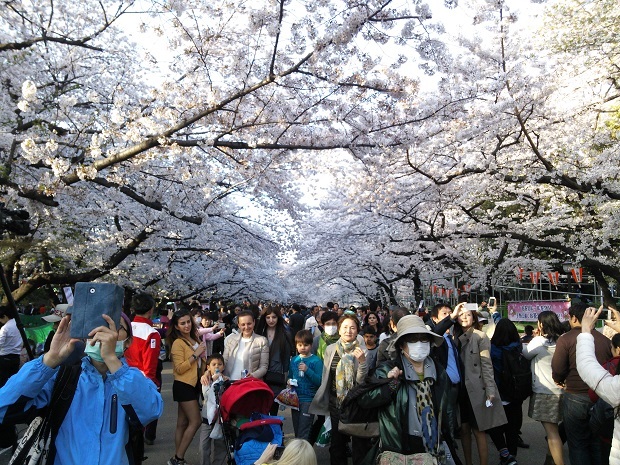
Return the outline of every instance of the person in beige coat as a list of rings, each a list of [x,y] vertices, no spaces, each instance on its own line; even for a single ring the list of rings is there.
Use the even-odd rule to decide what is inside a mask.
[[[347,463],[346,448],[349,438],[338,430],[340,406],[348,391],[356,385],[362,383],[368,374],[366,351],[360,344],[357,338],[360,328],[360,323],[356,316],[344,314],[338,321],[338,331],[340,338],[325,349],[323,363],[322,382],[309,408],[309,413],[330,416],[332,428],[330,449],[330,465],[341,465]],[[354,464],[360,464],[369,449],[369,442],[362,438],[352,437],[352,458]]]
[[[477,313],[466,310],[461,307],[458,318],[458,324],[455,332],[460,350],[460,355],[464,368],[464,376],[462,381],[465,389],[461,389],[460,405],[462,428],[462,444],[466,465],[472,465],[471,431],[473,431],[476,441],[481,465],[488,465],[488,457],[487,442],[485,430],[508,423],[494,379],[493,367],[490,355],[490,342],[487,336],[476,328],[478,321]]]
[[[225,364],[225,370],[224,374],[232,380],[238,380],[245,376],[251,376],[255,378],[262,379],[265,375],[268,369],[269,363],[269,346],[267,338],[254,333],[255,322],[253,313],[250,311],[242,311],[237,315],[238,321],[239,333],[228,336],[224,343],[224,349],[223,356]],[[243,377],[242,372],[246,374]]]

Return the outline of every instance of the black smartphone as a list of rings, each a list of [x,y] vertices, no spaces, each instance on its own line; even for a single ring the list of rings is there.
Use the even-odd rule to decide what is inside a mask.
[[[598,318],[598,319],[603,320],[607,320],[611,319],[611,313],[609,309],[605,308],[601,310],[601,312]]]
[[[82,339],[88,338],[88,334],[95,328],[103,325],[108,326],[108,324],[101,315],[105,314],[111,317],[118,330],[124,299],[124,289],[120,286],[108,283],[76,283],[73,303],[71,315],[71,337]]]
[[[284,451],[285,447],[283,446],[278,446],[275,451],[274,454],[273,459],[275,460],[279,460],[281,457]]]

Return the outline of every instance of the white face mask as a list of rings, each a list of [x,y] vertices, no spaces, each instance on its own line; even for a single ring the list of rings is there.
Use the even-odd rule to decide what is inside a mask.
[[[326,334],[330,336],[332,336],[336,334],[337,332],[337,326],[325,326],[324,329]]]
[[[427,356],[429,355],[430,351],[430,342],[421,341],[419,342],[413,342],[407,343],[408,353],[409,351],[409,356],[412,360],[416,362],[420,362],[424,361]]]

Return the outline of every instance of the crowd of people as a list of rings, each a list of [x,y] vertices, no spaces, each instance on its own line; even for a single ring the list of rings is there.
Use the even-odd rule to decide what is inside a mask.
[[[291,413],[297,449],[316,462],[311,449],[321,430],[331,423],[330,464],[341,465],[351,456],[354,464],[374,465],[388,454],[427,454],[467,465],[473,464],[472,435],[480,465],[489,464],[488,437],[497,451],[500,465],[517,465],[518,447],[528,447],[520,437],[525,403],[528,416],[541,423],[548,444],[545,465],[564,465],[563,445],[566,441],[571,465],[620,464],[620,430],[594,429],[590,421],[592,407],[598,402],[607,402],[614,413],[620,401],[616,371],[620,357],[620,316],[614,309],[607,336],[593,329],[599,313],[580,302],[572,302],[567,322],[561,322],[555,312],[543,311],[522,336],[513,322],[501,316],[496,306],[483,304],[477,311],[462,302],[454,307],[440,302],[422,315],[402,307],[342,308],[330,302],[325,306],[244,305],[206,309],[197,303],[155,316],[155,301],[147,294],[136,294],[131,302],[131,318],[123,314],[118,325],[106,316],[108,324],[95,329],[83,346],[67,334],[70,321],[65,308],[58,306],[51,321],[56,323],[43,355],[20,369],[13,353],[17,344],[9,316],[0,307],[0,388],[0,425],[3,429],[49,403],[61,366],[80,366],[78,386],[71,408],[55,437],[55,453],[59,463],[140,463],[146,446],[156,441],[157,419],[161,414],[162,358],[169,358],[173,371],[172,399],[178,404],[173,454],[167,465],[184,465],[187,449],[199,431],[201,464],[224,465],[227,455],[222,439],[213,434],[218,422],[211,400],[217,383],[251,377],[265,381],[275,396],[292,385],[299,397],[299,407]],[[347,435],[341,420],[342,403],[354,393],[361,408],[377,412],[378,439]],[[115,430],[84,423],[76,410],[86,401],[102,403],[101,423],[108,421],[114,408]],[[111,441],[120,445],[114,456],[98,462],[85,457],[100,450],[96,442]],[[66,451],[77,428],[87,431],[89,450]],[[275,416],[280,406],[275,400],[269,413]],[[259,465],[274,458],[265,456],[257,461]],[[525,387],[519,377],[530,374]],[[286,450],[279,463],[288,463]],[[152,320],[158,321],[163,327],[156,330]],[[82,350],[86,357],[75,357]],[[264,453],[273,454],[271,446]]]

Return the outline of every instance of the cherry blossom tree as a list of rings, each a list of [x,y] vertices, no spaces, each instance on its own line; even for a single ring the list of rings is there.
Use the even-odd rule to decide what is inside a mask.
[[[31,215],[32,233],[20,239],[6,234],[2,258],[17,299],[42,286],[103,278],[177,299],[204,292],[280,300],[351,295],[374,298],[378,290],[392,304],[417,295],[428,280],[466,280],[487,289],[504,281],[519,266],[553,269],[567,259],[583,265],[593,274],[610,299],[607,282],[620,276],[616,262],[618,185],[617,34],[603,29],[619,15],[612,0],[582,6],[574,0],[539,2],[473,0],[429,5],[421,1],[277,0],[207,2],[202,0],[151,2],[108,0],[60,4],[51,1],[32,4],[13,0],[0,13],[1,132],[0,139],[2,201],[10,208],[26,208]],[[309,177],[322,170],[338,174],[336,183],[319,206],[304,204]]]
[[[438,64],[440,95],[433,93],[425,99],[418,95],[420,109],[441,109],[409,126],[401,144],[378,156],[370,151],[359,157],[364,168],[356,173],[357,185],[347,196],[348,204],[340,210],[339,222],[369,225],[379,222],[390,234],[388,238],[379,239],[381,263],[391,271],[408,267],[396,260],[405,260],[426,282],[444,280],[448,286],[463,279],[488,291],[494,286],[513,281],[515,269],[557,270],[566,261],[584,266],[596,279],[609,303],[608,280],[618,281],[617,254],[617,139],[615,130],[617,110],[617,46],[612,31],[596,33],[618,14],[617,4],[601,2],[582,9],[579,15],[568,14],[584,5],[561,1],[556,9],[541,11],[539,18],[546,23],[519,22],[519,11],[511,8],[510,2],[470,2],[472,22],[477,27],[475,36],[463,35],[451,49],[450,59]],[[362,239],[356,249],[360,261],[367,257]],[[583,28],[592,31],[592,39],[578,37]],[[363,268],[359,263],[354,268],[359,274]],[[355,275],[342,268],[344,276]],[[325,238],[313,241],[322,244]]]
[[[0,15],[3,86],[2,142],[4,201],[12,208],[26,208],[31,214],[32,234],[23,239],[8,238],[4,260],[18,300],[43,285],[106,277],[131,286],[164,290],[177,289],[182,296],[208,289],[235,294],[250,288],[262,296],[286,297],[282,285],[278,285],[278,255],[289,233],[278,228],[283,217],[296,218],[301,210],[294,166],[307,155],[345,147],[357,151],[395,144],[388,124],[373,113],[372,106],[388,109],[413,97],[419,81],[402,67],[409,59],[401,55],[384,56],[385,47],[401,42],[420,49],[429,38],[422,28],[431,11],[421,2],[403,6],[391,1],[356,3],[344,1],[304,2],[128,2],[108,0],[73,4],[11,2]],[[142,20],[141,28],[147,40],[161,35],[164,53],[127,37],[128,16]]]

